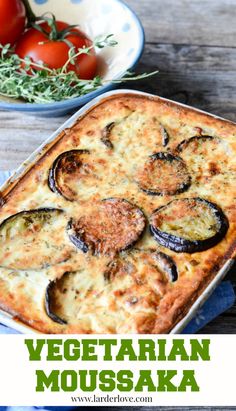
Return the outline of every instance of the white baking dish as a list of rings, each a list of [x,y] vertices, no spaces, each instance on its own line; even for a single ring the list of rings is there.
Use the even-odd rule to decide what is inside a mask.
[[[132,94],[144,95],[150,97],[157,97],[151,94],[132,90],[122,89],[119,90],[108,92],[94,99],[78,111],[55,132],[33,153],[30,156],[15,172],[0,188],[0,191],[4,191],[11,184],[19,179],[38,159],[42,154],[49,143],[52,143],[63,130],[72,126],[76,120],[94,106],[111,96],[127,93]],[[229,259],[194,303],[185,317],[172,329],[171,334],[177,334],[181,332],[195,315],[199,309],[206,301],[217,286],[220,283],[234,263],[234,259]],[[39,334],[39,332],[18,320],[13,318],[15,317],[1,310],[0,311],[0,323],[12,328],[22,333],[32,333]],[[225,120],[218,116],[212,116],[212,114],[196,109],[193,109],[199,112],[210,115],[213,117],[223,120]],[[174,103],[183,107],[189,107],[180,103]],[[168,99],[160,98],[164,101],[168,102]]]

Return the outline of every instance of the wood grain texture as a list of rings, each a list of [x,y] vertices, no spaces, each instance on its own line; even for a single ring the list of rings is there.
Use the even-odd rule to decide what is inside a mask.
[[[235,0],[145,0],[126,0],[126,3],[130,5],[137,13],[141,19],[145,29],[147,41],[157,43],[188,44],[202,45],[229,46],[235,47],[236,29],[236,4]]]
[[[188,45],[147,44],[141,61],[137,69],[138,72],[159,70],[159,74],[142,82],[128,83],[124,86],[131,88],[143,90],[149,92],[194,106],[232,120],[236,120],[235,108],[236,104],[236,48],[203,47]],[[34,117],[11,112],[0,112],[0,169],[5,170],[14,168],[18,165],[63,122],[69,117],[49,118]]]
[[[29,116],[19,113],[3,111],[0,111],[0,170],[13,170],[23,162],[28,156],[66,120],[70,116],[55,118],[42,118],[33,116]]]
[[[145,48],[144,54],[138,68],[139,72],[159,70],[159,74],[140,83],[131,84],[132,86],[165,97],[191,105],[195,107],[229,119],[236,122],[236,114],[235,110],[236,102],[236,48],[224,48],[204,46],[155,44],[157,45],[147,44]]]
[[[235,41],[236,35],[236,0],[228,0],[126,0],[127,4],[134,8],[141,18],[145,28],[147,41],[144,53],[137,68],[138,72],[149,71],[159,69],[159,75],[144,81],[126,84],[123,86],[149,92],[194,106],[220,116],[236,121],[236,49]],[[0,170],[14,169],[54,131],[70,116],[51,118],[30,117],[19,113],[0,111]],[[236,305],[204,328],[200,333],[236,333]],[[236,268],[231,270],[226,279],[231,279],[236,288]],[[140,408],[134,406],[134,411]],[[141,409],[145,411],[145,406]]]
[[[144,407],[99,407],[99,411],[125,411],[129,410],[136,411],[184,411],[206,411],[204,410],[211,411],[219,411],[226,410],[230,411],[232,410],[236,410],[236,407],[184,407],[159,407],[155,406],[151,407],[147,406],[142,406]],[[91,410],[91,411],[95,409],[94,407],[86,407],[86,410]]]

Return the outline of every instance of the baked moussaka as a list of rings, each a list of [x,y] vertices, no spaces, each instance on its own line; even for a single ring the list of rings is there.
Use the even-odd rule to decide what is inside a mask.
[[[53,142],[46,146],[36,162],[1,193],[0,224],[0,307],[34,329],[46,333],[168,333],[186,314],[192,305],[226,262],[235,256],[236,240],[236,124],[160,98],[149,97],[141,94],[119,93],[104,99],[90,109],[70,128],[63,131]]]

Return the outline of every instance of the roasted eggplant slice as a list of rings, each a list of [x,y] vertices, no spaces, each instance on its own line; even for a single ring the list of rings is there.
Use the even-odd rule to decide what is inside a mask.
[[[90,209],[88,213],[77,220],[72,220],[68,226],[68,235],[73,244],[84,252],[90,251],[95,254],[110,255],[128,249],[137,242],[145,229],[146,221],[144,214],[139,208],[123,199],[117,198],[108,198],[96,204]]]
[[[184,162],[181,158],[170,153],[163,152],[159,152],[150,156],[144,167],[139,170],[137,174],[136,180],[140,188],[145,192],[150,195],[175,195],[183,192],[187,190],[191,183],[191,178],[189,174],[186,166]]]
[[[137,313],[155,313],[160,300],[165,293],[170,281],[175,279],[172,275],[174,263],[163,254],[159,259],[159,254],[155,248],[151,249],[141,249],[133,248],[133,249],[110,258],[104,257],[97,258],[92,256],[81,255],[81,258],[87,261],[87,265],[81,264],[77,271],[66,272],[63,276],[49,283],[46,291],[45,302],[45,308],[48,315],[52,320],[62,325],[67,323],[76,324],[82,324],[84,333],[90,332],[96,324],[96,329],[99,333],[101,323],[106,328],[108,332],[115,332],[116,326],[122,325],[127,317],[126,313],[130,314],[132,309]],[[119,309],[119,315],[114,318],[113,311],[113,307]],[[91,317],[91,307],[93,307],[93,317]]]
[[[178,272],[177,267],[173,259],[173,258],[162,252],[158,252],[155,254],[155,258],[157,262],[158,268],[162,271],[167,275],[170,282],[174,282],[177,281],[178,277]]]
[[[145,249],[133,248],[133,249],[114,257],[108,264],[104,272],[105,289],[108,289],[110,296],[112,291],[115,301],[122,311],[124,305],[130,309],[134,309],[138,311],[143,310],[149,312],[157,309],[160,299],[165,293],[170,283],[177,280],[177,269],[173,260],[163,253],[161,254],[155,249]]]
[[[68,221],[64,212],[59,209],[39,209],[35,210],[24,211],[7,218],[0,226],[0,265],[9,268],[18,270],[37,269],[47,268],[48,266],[57,264],[66,260],[72,255],[73,248],[67,238],[66,232],[66,228]]]
[[[51,319],[53,321],[62,325],[68,324],[67,323],[67,321],[59,317],[56,313],[58,309],[60,307],[57,301],[57,292],[58,288],[60,291],[61,287],[61,282],[63,282],[59,279],[60,280],[51,281],[48,286],[46,290],[45,299],[45,309],[47,314]],[[63,290],[62,288],[62,292],[63,294]]]
[[[150,221],[150,229],[152,234],[159,244],[172,250],[178,252],[194,253],[206,250],[214,246],[222,240],[226,234],[229,226],[228,221],[222,210],[215,204],[204,199],[198,198],[186,198],[174,200],[166,205],[159,208],[152,215]]]
[[[177,146],[176,153],[181,156],[186,163],[190,173],[195,181],[203,180],[206,184],[208,180],[216,175],[223,173],[227,170],[227,166],[229,157],[232,154],[226,142],[216,137],[205,135],[195,136],[183,141]]]
[[[138,283],[140,278],[139,271],[143,272],[142,271],[142,265],[144,265],[144,270],[146,273],[149,281],[151,276],[156,277],[156,272],[163,273],[167,278],[171,282],[175,282],[178,278],[178,272],[177,267],[172,257],[162,252],[147,249],[145,250],[133,249],[125,259],[121,257],[115,258],[109,262],[104,273],[104,278],[106,282],[111,282],[115,279],[118,274],[122,277],[125,275],[134,276]]]
[[[93,165],[91,161],[89,161],[90,156],[90,152],[87,150],[72,150],[63,153],[55,160],[52,167],[49,172],[49,176],[48,183],[51,190],[55,193],[59,194],[69,201],[74,201],[78,199],[78,193],[80,185],[93,183],[94,175],[94,169]]]
[[[219,139],[212,137],[214,136],[203,135],[199,135],[201,136],[194,136],[188,139],[183,140],[177,147],[176,151],[179,153],[182,153],[187,147],[191,145],[192,149],[192,151],[199,150],[199,148],[202,148],[205,142],[213,142]]]
[[[111,122],[113,123],[109,123],[102,131],[102,135],[101,139],[102,143],[108,148],[111,149],[115,148],[114,147],[110,139],[110,136],[111,132],[115,125],[115,122]]]
[[[102,293],[104,290],[104,280],[102,274],[100,275],[96,270],[96,264],[101,267],[99,259],[93,259],[92,263],[85,266],[78,267],[78,271],[67,271],[60,277],[49,283],[49,284],[46,290],[45,299],[45,309],[48,316],[54,321],[63,325],[82,317],[87,317],[87,320],[90,324],[91,313],[91,309],[97,302],[100,309],[101,309],[103,304],[102,297],[99,301],[99,295],[103,297]]]

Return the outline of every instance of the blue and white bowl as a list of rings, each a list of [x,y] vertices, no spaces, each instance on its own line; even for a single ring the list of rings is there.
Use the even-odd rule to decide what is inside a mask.
[[[95,97],[111,89],[115,86],[110,80],[116,80],[121,78],[127,70],[131,70],[137,63],[141,56],[144,46],[145,39],[143,27],[139,19],[133,11],[121,0],[31,0],[31,6],[38,16],[49,11],[55,14],[57,19],[73,24],[78,24],[83,31],[92,39],[98,36],[105,36],[109,34],[114,34],[114,39],[118,42],[118,46],[105,48],[98,51],[98,55],[101,57],[98,72],[102,77],[104,81],[104,85],[97,90],[80,97],[53,103],[44,104],[28,103],[13,99],[7,99],[0,97],[0,109],[16,110],[33,114],[54,116],[61,115],[74,110],[78,107],[83,105]]]

